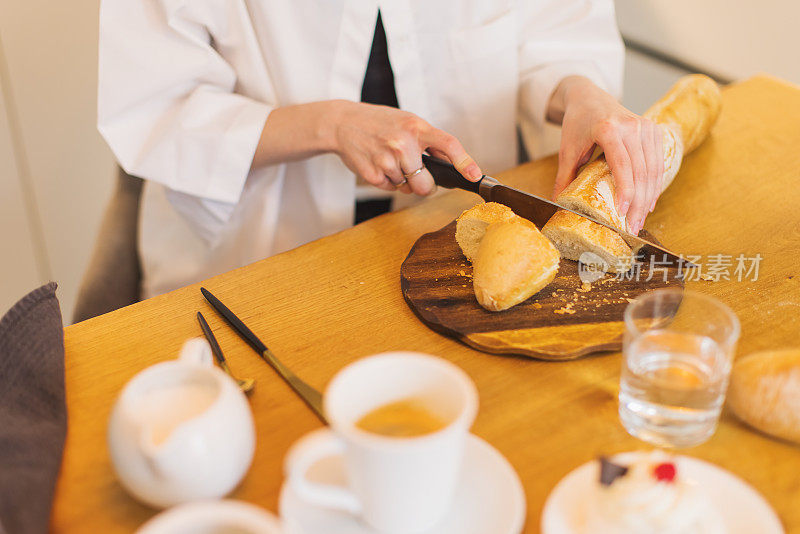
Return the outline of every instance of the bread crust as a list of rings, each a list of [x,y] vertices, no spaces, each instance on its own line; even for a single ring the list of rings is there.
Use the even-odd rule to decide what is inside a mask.
[[[555,278],[558,270],[560,258],[558,250],[539,230],[533,223],[517,216],[513,219],[490,224],[480,244],[473,266],[473,288],[479,304],[489,311],[502,311],[526,300],[546,286]]]
[[[512,219],[517,217],[511,209],[505,205],[493,202],[484,202],[476,205],[464,211],[457,219],[455,237],[458,244],[468,261],[472,262],[477,253],[478,247],[484,235],[489,224]]]
[[[616,204],[615,186],[612,173],[604,156],[601,157],[585,166],[578,175],[564,190],[557,198],[557,202],[563,206],[587,215],[623,231],[628,231],[625,218],[619,215]],[[677,174],[681,164],[684,150],[679,129],[675,124],[663,126],[662,142],[664,162],[664,174],[662,182],[662,192],[670,185]]]
[[[626,229],[625,219],[617,212],[615,202],[615,189],[612,175],[605,158],[601,157],[585,166],[576,179],[572,181],[559,196],[557,200],[559,204],[592,217],[620,229]]]
[[[693,74],[682,77],[674,84],[669,91],[643,114],[644,117],[663,125],[676,125],[680,131],[685,154],[690,153],[702,143],[708,136],[720,113],[722,104],[720,90],[716,82],[707,76],[700,74]]]
[[[733,369],[727,398],[729,407],[742,420],[756,429],[773,436],[800,444],[800,349],[787,349],[775,351],[764,351],[747,356],[736,361]]]

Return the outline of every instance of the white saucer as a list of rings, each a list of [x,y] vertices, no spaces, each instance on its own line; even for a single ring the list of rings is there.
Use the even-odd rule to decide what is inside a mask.
[[[721,517],[728,534],[783,534],[784,530],[775,512],[761,495],[747,483],[725,470],[708,462],[685,456],[675,456],[678,472],[687,478],[695,481],[706,490],[709,498]],[[583,520],[585,506],[598,483],[598,464],[595,459],[575,469],[562,479],[551,492],[545,504],[542,515],[542,534],[583,534],[580,524]],[[632,463],[640,452],[630,452],[614,456],[615,460],[623,464]]]
[[[511,465],[495,448],[476,436],[470,435],[467,440],[462,477],[455,494],[453,507],[440,524],[430,530],[430,534],[520,534],[524,524],[526,511],[525,495],[520,480]],[[317,507],[303,501],[284,483],[280,497],[279,509],[286,534],[379,534],[355,517],[346,513]],[[317,471],[316,481],[339,483],[343,469],[341,456],[330,459],[324,475]]]

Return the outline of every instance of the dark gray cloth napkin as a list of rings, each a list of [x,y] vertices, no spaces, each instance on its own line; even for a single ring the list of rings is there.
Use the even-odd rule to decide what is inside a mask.
[[[66,415],[64,373],[64,347],[61,311],[55,293],[57,285],[52,282],[31,292],[11,308],[0,320],[0,531],[10,534],[47,533],[55,483],[60,467],[66,430]]]

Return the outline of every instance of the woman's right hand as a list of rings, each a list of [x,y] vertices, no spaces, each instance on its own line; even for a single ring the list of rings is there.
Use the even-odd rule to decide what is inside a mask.
[[[348,168],[373,186],[390,191],[397,189],[406,193],[413,193],[423,196],[431,194],[436,188],[432,176],[424,167],[420,157],[425,150],[433,156],[450,161],[464,177],[472,181],[478,181],[482,176],[481,170],[455,136],[434,127],[424,120],[412,113],[391,107],[346,101],[334,101],[333,126],[334,146],[333,151],[338,154]],[[410,177],[418,168],[423,170]]]

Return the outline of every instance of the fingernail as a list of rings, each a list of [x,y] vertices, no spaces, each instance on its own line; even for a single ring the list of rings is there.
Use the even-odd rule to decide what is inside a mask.
[[[473,163],[468,166],[465,171],[468,176],[474,180],[478,180],[483,176],[477,164]]]
[[[628,201],[624,201],[620,206],[619,210],[619,214],[624,217],[627,213],[630,206],[630,202]]]

